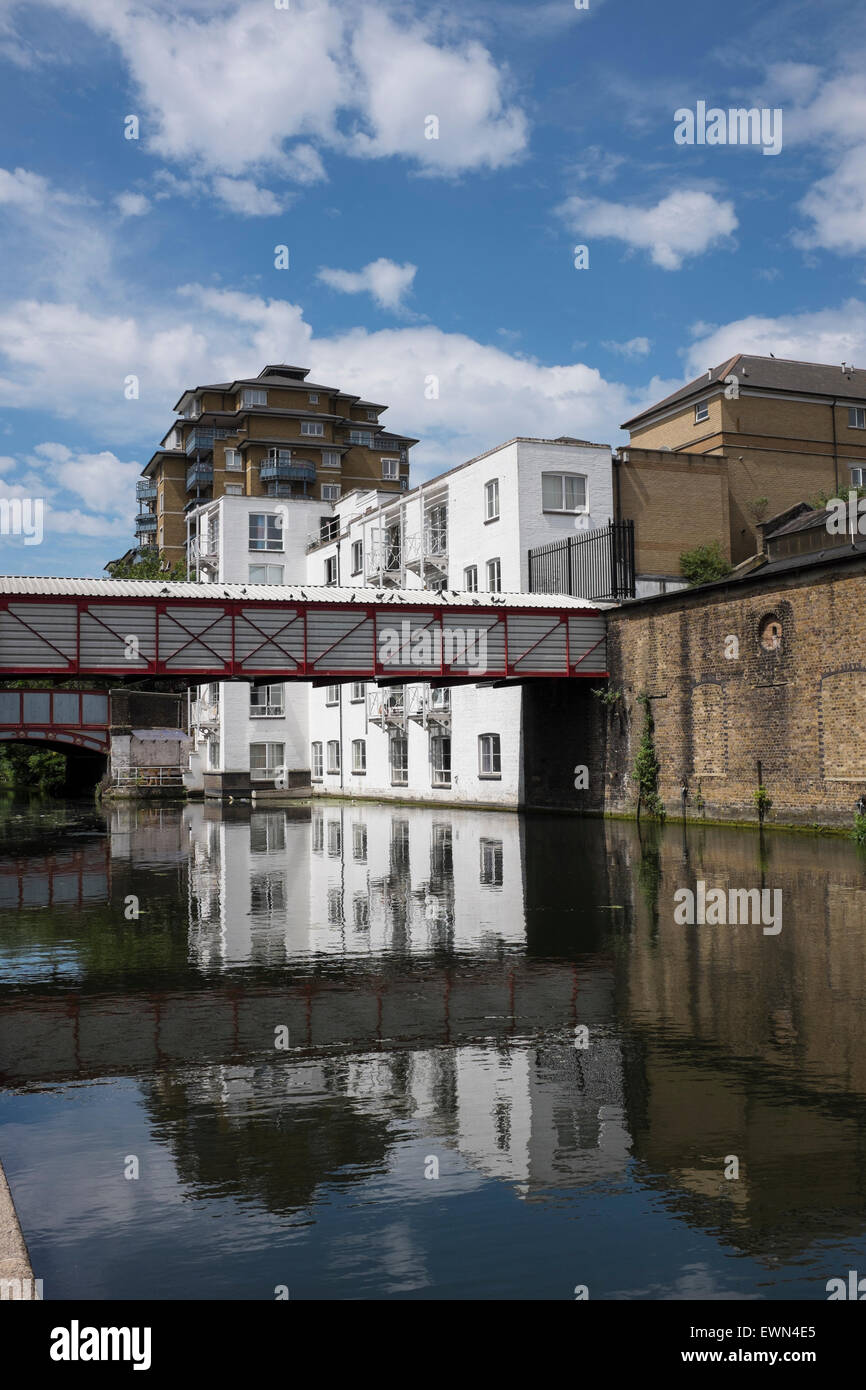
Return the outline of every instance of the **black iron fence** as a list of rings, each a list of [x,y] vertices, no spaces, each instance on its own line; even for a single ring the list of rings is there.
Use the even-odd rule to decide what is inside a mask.
[[[634,534],[634,521],[609,522],[607,526],[569,536],[528,551],[529,587],[530,592],[567,594],[588,599],[615,601],[635,597]]]

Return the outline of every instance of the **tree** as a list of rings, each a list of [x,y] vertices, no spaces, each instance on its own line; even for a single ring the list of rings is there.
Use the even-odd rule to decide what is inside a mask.
[[[696,546],[692,550],[684,552],[679,556],[680,572],[692,587],[724,578],[731,573],[732,567],[722,554],[720,543],[716,541]]]
[[[178,582],[188,579],[187,565],[181,560],[167,570],[162,568],[162,559],[158,548],[154,546],[139,552],[139,560],[125,560],[110,562],[105,566],[106,571],[111,579],[122,580],[154,580]]]

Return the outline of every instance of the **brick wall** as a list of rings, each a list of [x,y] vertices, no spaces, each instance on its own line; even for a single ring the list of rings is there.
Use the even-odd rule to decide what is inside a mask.
[[[630,775],[642,726],[641,692],[651,695],[656,744],[661,764],[661,796],[671,814],[679,813],[681,782],[688,783],[691,815],[698,795],[703,797],[707,817],[754,820],[759,759],[763,782],[774,802],[768,820],[797,824],[850,825],[858,797],[866,792],[866,650],[862,619],[866,606],[866,569],[861,558],[845,558],[778,577],[665,596],[611,612],[608,635],[610,687],[624,690],[625,716],[602,709],[607,731],[595,747],[603,747],[606,808],[611,811],[633,811],[636,793]],[[762,627],[770,618],[781,623],[781,643],[775,651],[762,644]]]

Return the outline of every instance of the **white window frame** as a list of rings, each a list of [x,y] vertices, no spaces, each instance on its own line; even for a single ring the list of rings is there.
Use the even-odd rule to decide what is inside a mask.
[[[405,733],[391,733],[389,740],[389,746],[388,753],[391,786],[403,786],[408,785],[409,752],[408,737]],[[403,745],[404,757],[399,765],[395,764],[394,757],[394,748],[399,743]]]
[[[337,555],[325,557],[324,564],[324,582],[326,586],[337,586],[339,579]]]
[[[399,459],[383,457],[380,460],[382,468],[382,474],[383,480],[396,481],[399,479]]]
[[[323,742],[319,740],[311,742],[311,781],[322,781],[324,772]]]
[[[226,484],[224,487],[224,494],[228,496],[242,496],[246,493],[243,485]]]
[[[338,705],[340,701],[340,688],[339,684],[331,684],[326,687],[325,701],[325,705],[329,707]]]
[[[700,423],[705,422],[709,417],[709,400],[704,400],[695,404],[694,411],[694,423]]]
[[[502,592],[501,569],[501,557],[494,557],[486,561],[487,592],[496,593]],[[492,572],[492,567],[496,570]]]
[[[349,429],[349,444],[361,447],[373,448],[373,436],[371,431],[356,429]]]
[[[242,408],[249,408],[267,405],[267,391],[261,388],[243,388],[241,403]]]
[[[363,540],[360,539],[352,542],[351,549],[351,574],[355,575],[363,573],[363,564],[364,560],[363,545]]]
[[[378,420],[378,413],[376,410],[366,409],[366,417],[368,421],[377,422]]]
[[[327,756],[326,771],[328,775],[339,775],[341,768],[340,741],[336,740],[327,740]]]
[[[341,466],[341,456],[338,450],[326,449],[322,451],[321,460],[321,467],[328,469],[339,469]]]
[[[251,719],[270,718],[285,718],[285,683],[276,683],[268,686],[251,686],[250,691],[250,704],[249,715]],[[254,703],[257,697],[261,699],[260,703]]]
[[[478,565],[471,565],[464,568],[463,574],[464,582],[464,590],[468,592],[478,592]]]
[[[585,514],[589,512],[588,481],[586,474],[564,471],[544,471],[541,476],[542,496],[542,509],[544,513],[574,515]],[[583,492],[584,500],[582,505],[573,508],[565,506],[566,490],[566,479],[580,479],[583,483]],[[557,479],[559,483],[560,500],[561,504],[558,508],[547,505],[544,501],[544,487],[545,479]]]
[[[484,521],[492,521],[500,519],[500,502],[499,477],[487,481],[484,486]]]
[[[240,450],[236,448],[226,448],[224,452],[225,471],[242,472],[244,466]]]
[[[478,735],[478,775],[480,779],[489,780],[501,780],[501,739],[498,733],[488,732]]]
[[[366,682],[351,682],[350,693],[350,703],[364,703],[366,699]]]
[[[860,487],[866,485],[866,467],[851,467],[851,487]]]
[[[450,734],[436,733],[430,735],[430,771],[432,787],[450,787],[452,783],[451,756],[452,752]],[[437,760],[435,754],[442,751],[435,746],[448,742],[447,769],[442,766],[444,759]]]
[[[284,580],[284,565],[250,564],[248,572],[250,584],[260,584],[264,585],[283,584]],[[253,575],[256,570],[264,571],[264,577],[257,578]]]
[[[250,552],[275,552],[284,550],[283,530],[280,523],[282,515],[272,512],[250,513],[248,517],[248,548]],[[263,537],[257,538],[253,536],[254,523],[260,520],[264,522]]]
[[[250,780],[269,780],[276,777],[280,771],[285,768],[285,744],[276,742],[262,742],[256,741],[249,745]],[[254,750],[265,749],[264,767],[254,767]]]
[[[366,765],[366,740],[362,738],[352,740],[352,772],[356,775],[365,775],[367,770]]]
[[[321,497],[323,501],[334,501],[339,500],[341,493],[341,489],[340,485],[334,484],[323,484],[321,486]]]
[[[324,423],[321,421],[301,420],[300,432],[301,436],[314,437],[324,437]]]
[[[308,392],[308,403],[313,404],[317,404],[319,401],[319,392]]]

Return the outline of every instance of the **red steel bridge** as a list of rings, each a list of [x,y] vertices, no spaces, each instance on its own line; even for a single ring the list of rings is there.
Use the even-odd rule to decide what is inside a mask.
[[[392,681],[431,680],[449,683],[600,677],[607,675],[604,607],[582,599],[550,594],[481,594],[293,585],[235,585],[52,578],[1,577],[0,582],[0,677],[37,676],[64,679],[99,676],[137,680],[148,676],[186,679],[190,684],[232,680]]]

